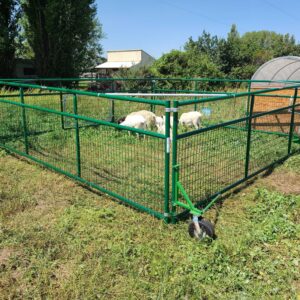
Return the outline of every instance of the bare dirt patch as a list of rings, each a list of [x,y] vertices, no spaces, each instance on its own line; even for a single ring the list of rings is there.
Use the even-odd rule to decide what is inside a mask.
[[[264,179],[264,185],[268,185],[268,188],[274,189],[284,194],[291,194],[300,195],[300,175],[293,172],[286,172],[280,171],[282,172],[277,172],[273,173]]]
[[[1,249],[0,250],[0,265],[3,264],[8,261],[9,257],[14,253],[14,250],[11,248],[3,248]]]

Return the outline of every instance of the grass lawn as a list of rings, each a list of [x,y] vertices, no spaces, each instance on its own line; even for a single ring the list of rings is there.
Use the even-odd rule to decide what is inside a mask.
[[[19,159],[1,151],[0,162],[0,299],[298,299],[300,292],[300,227],[299,223],[300,209],[300,155],[292,157],[266,177],[262,176],[238,192],[227,196],[225,201],[211,209],[206,215],[215,225],[218,238],[214,241],[207,240],[200,243],[189,238],[187,231],[187,222],[181,222],[175,225],[167,225],[152,217],[120,204],[106,196],[89,190],[63,176],[47,170],[35,164]]]

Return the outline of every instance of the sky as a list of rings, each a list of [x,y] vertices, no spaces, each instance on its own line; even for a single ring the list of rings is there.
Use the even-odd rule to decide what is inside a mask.
[[[104,49],[104,57],[107,50],[118,50],[141,49],[158,59],[163,53],[167,53],[173,49],[182,49],[189,37],[196,39],[204,30],[220,37],[226,37],[232,24],[236,24],[240,34],[250,31],[268,30],[283,34],[288,33],[294,35],[297,42],[300,42],[300,20],[299,16],[300,0],[254,0],[248,1],[236,0],[149,0],[96,0],[98,18],[102,26],[105,37],[101,42]]]

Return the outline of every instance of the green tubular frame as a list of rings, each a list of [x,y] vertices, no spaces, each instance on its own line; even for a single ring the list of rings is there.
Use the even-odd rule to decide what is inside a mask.
[[[76,152],[76,158],[77,172],[77,176],[80,177],[81,177],[81,163],[80,144],[80,140],[79,129],[79,125],[78,118],[76,118],[74,119],[75,123],[75,134]],[[78,115],[77,98],[77,94],[73,95],[73,105],[74,115]]]
[[[297,99],[298,89],[299,88],[295,88],[293,99],[292,106],[291,110],[292,110],[291,116],[290,127],[289,133],[288,150],[288,154],[291,154],[291,149],[293,136],[294,126],[295,107],[296,101]]]
[[[28,133],[26,117],[26,109],[23,105],[22,110],[22,122],[24,134],[24,138],[25,152],[27,154],[29,154],[28,134]],[[24,95],[23,88],[20,88],[20,100],[21,104],[24,104]]]
[[[164,213],[165,220],[168,224],[171,220],[170,215],[170,201],[169,197],[170,193],[170,153],[171,149],[170,128],[170,107],[171,103],[168,101],[166,106],[165,113],[165,118],[166,122],[165,126],[166,130],[165,149],[165,179],[164,188],[165,186]]]
[[[290,82],[294,85],[278,88],[273,88],[255,91],[251,91],[251,81],[218,79],[213,79],[212,82],[238,82],[247,84],[247,92],[231,94],[190,100],[161,100],[109,95],[104,94],[71,89],[44,86],[14,82],[10,80],[0,80],[0,85],[11,86],[19,89],[19,93],[0,96],[0,103],[20,107],[23,132],[22,140],[24,144],[24,152],[1,143],[0,146],[10,152],[23,156],[57,172],[61,173],[82,183],[96,189],[122,201],[140,210],[148,213],[169,223],[174,223],[188,212],[196,216],[201,216],[219,200],[220,196],[224,193],[283,160],[293,154],[292,143],[298,138],[294,133],[295,112],[296,108],[300,108],[300,104],[296,104],[300,82]],[[164,186],[163,213],[157,211],[118,194],[82,178],[81,161],[81,154],[80,121],[90,122],[95,124],[129,131],[164,140]],[[206,200],[194,202],[180,180],[181,167],[178,163],[178,140],[218,129],[225,128],[245,131],[247,138],[245,156],[245,169],[243,178],[234,182],[212,195],[208,196]],[[29,148],[28,137],[30,133],[28,129],[27,113],[32,110],[39,111],[60,116],[62,123],[62,129],[65,129],[64,118],[71,118],[74,122],[74,142],[76,153],[76,170],[73,174],[31,155]],[[223,101],[240,97],[247,97],[245,117],[213,125],[188,132],[179,134],[178,129],[178,109],[186,105],[193,105],[196,110],[199,104],[218,101]],[[165,109],[166,130],[165,134],[123,126],[113,123],[115,116],[115,100],[147,104],[154,110],[157,105]],[[287,155],[266,166],[252,173],[249,171],[252,137],[253,132],[267,133],[288,138]],[[110,121],[99,120],[81,115],[78,111],[77,95],[86,95],[92,97],[110,99]],[[289,133],[271,132],[253,129],[252,119],[277,113],[288,109],[291,114]],[[268,94],[268,93],[287,89],[294,89],[293,102],[288,106],[265,112],[253,112],[256,96],[291,98],[290,96]],[[27,96],[40,96],[42,95],[58,95],[60,100],[60,110],[49,109],[41,106],[27,104],[25,100]],[[72,95],[73,103],[73,113],[63,111],[63,95]],[[179,92],[201,92],[197,89],[198,83],[207,81],[207,79],[186,79],[181,82],[188,81],[193,82],[193,90],[175,90]],[[155,83],[159,80],[168,80],[181,81],[175,78],[157,79],[151,78],[151,92],[159,91]],[[66,81],[71,81],[71,79],[38,79],[42,81],[58,81],[62,84]],[[37,89],[43,92],[26,95],[25,89]],[[80,81],[87,81],[92,79],[72,79],[76,84]],[[19,97],[20,102],[8,100],[10,97]],[[113,90],[116,90],[116,82],[111,79],[106,79],[112,81]],[[234,126],[241,122],[245,122],[246,126],[242,127]],[[177,207],[184,208],[184,212],[177,213]],[[173,126],[171,126],[171,113],[173,117]],[[130,79],[113,79],[116,80],[134,80]]]

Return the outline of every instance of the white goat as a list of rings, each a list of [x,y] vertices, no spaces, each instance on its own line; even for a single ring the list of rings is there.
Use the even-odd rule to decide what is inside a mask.
[[[160,126],[164,125],[165,121],[164,123],[164,117],[162,117],[156,116],[156,124],[157,128],[162,127]]]
[[[179,119],[179,124],[186,127],[194,127],[197,129],[201,128],[200,127],[200,120],[202,116],[202,115],[200,112],[196,111],[190,111],[192,112],[184,113],[182,114]]]
[[[125,126],[132,127],[138,129],[146,129],[146,120],[143,116],[139,115],[135,115],[129,116],[129,114],[121,124],[120,122],[120,125]],[[128,132],[130,136],[131,131],[128,131]],[[138,133],[137,134],[138,136]]]
[[[126,116],[128,117],[125,118],[132,116],[141,116],[145,119],[146,123],[146,126],[149,130],[150,129],[155,126],[156,122],[156,115],[152,112],[145,110],[140,110],[142,111],[133,112]]]

